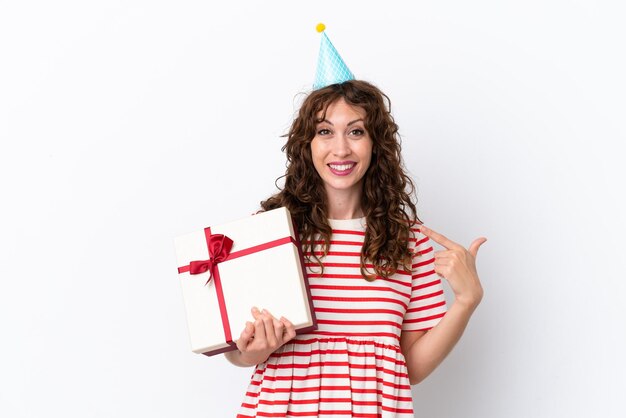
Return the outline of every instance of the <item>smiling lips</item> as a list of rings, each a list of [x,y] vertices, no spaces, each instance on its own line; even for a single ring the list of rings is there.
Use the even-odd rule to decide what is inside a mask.
[[[333,174],[340,176],[345,176],[350,174],[354,169],[357,163],[350,161],[343,161],[339,162],[327,164]]]

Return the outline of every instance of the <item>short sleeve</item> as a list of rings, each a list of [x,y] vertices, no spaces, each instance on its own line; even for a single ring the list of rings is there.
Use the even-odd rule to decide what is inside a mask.
[[[429,238],[419,232],[419,229],[412,229],[416,237],[412,239],[411,246],[413,254],[412,265],[412,282],[410,303],[403,319],[402,331],[425,331],[435,326],[445,314],[447,309],[441,278],[434,271],[434,253],[432,244]]]

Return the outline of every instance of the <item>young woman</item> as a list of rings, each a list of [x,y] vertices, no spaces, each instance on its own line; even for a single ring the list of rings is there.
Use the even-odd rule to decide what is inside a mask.
[[[378,88],[364,81],[350,80],[313,91],[305,100],[289,132],[285,148],[288,161],[284,189],[261,204],[264,210],[285,206],[291,211],[300,231],[318,327],[317,331],[296,336],[293,326],[286,318],[276,318],[268,311],[251,310],[255,321],[247,323],[237,342],[238,350],[225,355],[235,365],[256,367],[238,417],[413,417],[413,409],[410,386],[421,381],[439,365],[460,338],[483,293],[475,265],[476,252],[486,240],[480,237],[467,249],[420,224],[412,198],[413,185],[403,168],[396,125],[390,113],[389,99]],[[447,279],[456,297],[447,310],[440,277]],[[445,250],[434,253],[431,240],[440,244]]]

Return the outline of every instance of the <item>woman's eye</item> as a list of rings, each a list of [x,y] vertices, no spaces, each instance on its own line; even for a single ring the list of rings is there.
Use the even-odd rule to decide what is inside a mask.
[[[319,130],[318,131],[318,135],[326,135],[330,134],[330,130],[326,129],[321,129]]]
[[[364,130],[360,129],[353,129],[350,133],[354,136],[361,136],[365,134]]]

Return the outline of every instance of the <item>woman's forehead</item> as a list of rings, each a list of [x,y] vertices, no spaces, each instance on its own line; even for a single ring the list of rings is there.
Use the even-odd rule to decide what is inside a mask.
[[[363,118],[366,116],[366,111],[363,107],[349,103],[342,96],[336,99],[323,104],[321,110],[318,111],[315,116],[316,120],[320,122],[327,118],[329,113],[333,114],[342,113],[352,113],[359,116]]]

